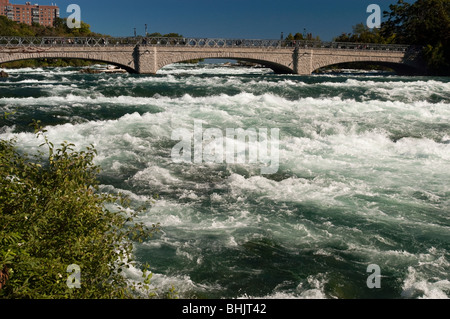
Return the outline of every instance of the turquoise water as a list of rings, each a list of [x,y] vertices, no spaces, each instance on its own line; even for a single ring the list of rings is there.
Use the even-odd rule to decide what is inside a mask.
[[[450,292],[450,78],[404,77],[378,72],[331,74],[309,76],[275,75],[268,69],[229,68],[219,64],[178,64],[165,67],[156,76],[119,74],[115,75],[85,75],[72,68],[6,70],[11,77],[0,82],[0,112],[17,112],[0,129],[0,138],[17,137],[20,148],[33,153],[41,142],[35,138],[28,126],[32,119],[41,120],[47,127],[49,137],[55,144],[67,140],[81,148],[94,143],[99,153],[96,162],[103,168],[100,178],[104,192],[124,191],[131,196],[133,208],[140,206],[158,195],[156,202],[139,216],[147,224],[160,222],[163,230],[150,241],[136,246],[135,252],[138,262],[148,262],[154,274],[152,283],[161,291],[174,285],[181,298],[449,298]],[[171,150],[177,142],[171,139],[172,132],[181,128],[192,130],[196,119],[203,121],[204,128],[217,128],[224,132],[227,128],[276,128],[280,129],[279,170],[275,175],[261,175],[259,164],[176,164],[171,157]],[[380,288],[367,288],[367,266],[377,264],[381,271]],[[140,271],[132,268],[127,274],[131,280],[137,280]]]

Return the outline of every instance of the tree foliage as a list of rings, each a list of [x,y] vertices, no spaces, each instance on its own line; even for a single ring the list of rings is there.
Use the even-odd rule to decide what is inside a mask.
[[[394,43],[394,39],[391,37],[384,37],[379,29],[372,29],[368,28],[365,24],[361,23],[354,26],[353,27],[352,33],[343,33],[338,37],[335,38],[334,41],[339,42],[344,42],[365,43],[374,43],[385,44]]]
[[[292,33],[289,33],[285,40],[290,41],[306,40],[311,41],[320,41],[320,37],[318,36],[314,37],[312,33],[308,33],[305,35],[304,35],[301,33],[297,32],[294,36]]]
[[[385,21],[381,24],[380,29],[375,29],[371,30],[361,23],[355,26],[352,34],[343,34],[335,39],[335,41],[346,42],[385,43],[418,45],[423,46],[423,55],[427,64],[431,74],[442,75],[450,75],[450,0],[418,0],[413,3],[410,3],[403,0],[398,0],[398,2],[389,6],[389,10],[384,12]]]
[[[88,36],[102,36],[99,34],[95,33],[90,30],[90,25],[82,21],[81,22],[81,28],[69,28],[66,22],[66,18],[56,18],[53,26],[44,26],[37,23],[30,25],[13,21],[4,16],[0,16],[0,36],[42,37],[57,36],[65,37]]]
[[[384,13],[387,20],[382,26],[381,31],[384,37],[394,37],[396,43],[415,44],[424,46],[424,56],[430,70],[434,74],[450,75],[450,1],[446,0],[418,0],[412,4],[408,3],[403,0],[399,0],[397,4],[389,6],[390,10]]]
[[[147,37],[158,37],[175,38],[182,38],[183,36],[183,35],[176,33],[170,33],[162,35],[162,34],[158,32],[153,32],[155,33],[147,34]]]
[[[384,37],[395,35],[396,43],[413,44],[425,45],[430,44],[435,45],[439,43],[448,43],[450,36],[450,1],[446,0],[418,0],[412,4],[408,3],[403,0],[399,0],[397,4],[389,5],[389,11],[384,11],[384,16],[388,20],[382,24],[381,31]]]
[[[64,299],[68,298],[89,299],[132,298],[140,296],[137,292],[146,290],[147,296],[152,295],[148,285],[151,275],[147,268],[143,269],[144,280],[132,285],[121,272],[132,265],[137,265],[133,260],[133,243],[149,238],[158,228],[158,224],[149,227],[135,221],[138,214],[124,208],[124,201],[118,196],[100,193],[97,178],[100,169],[92,163],[97,152],[92,146],[83,151],[75,151],[73,145],[66,142],[56,147],[48,140],[43,131],[38,131],[38,136],[44,137],[45,142],[40,146],[48,149],[33,156],[19,153],[13,140],[0,140],[0,298]],[[67,266],[77,264],[81,270],[81,289],[70,289],[67,284],[68,275]]]

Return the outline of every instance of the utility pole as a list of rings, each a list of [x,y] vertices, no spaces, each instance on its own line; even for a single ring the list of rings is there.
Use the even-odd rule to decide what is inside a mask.
[[[145,24],[145,36],[147,37],[148,36],[148,32],[146,31],[148,31],[147,26],[147,24]]]

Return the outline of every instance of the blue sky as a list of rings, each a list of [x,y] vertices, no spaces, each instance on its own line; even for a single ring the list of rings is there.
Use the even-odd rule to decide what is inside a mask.
[[[54,1],[61,8],[61,17],[67,17],[66,8],[71,3],[78,4],[81,8],[82,20],[90,24],[92,31],[117,36],[133,36],[135,26],[138,34],[144,34],[147,23],[149,32],[159,32],[163,34],[173,32],[180,33],[187,37],[220,37],[233,38],[276,39],[280,37],[281,31],[285,34],[307,31],[319,36],[324,40],[330,40],[344,32],[351,32],[353,25],[366,21],[369,15],[366,11],[368,5],[374,3],[380,5],[382,11],[388,9],[389,4],[396,3],[396,0],[316,0],[312,1],[296,0],[167,0],[156,1],[150,0],[111,1],[96,0],[38,0],[41,5],[50,4]],[[14,3],[23,3],[24,1],[10,0]]]

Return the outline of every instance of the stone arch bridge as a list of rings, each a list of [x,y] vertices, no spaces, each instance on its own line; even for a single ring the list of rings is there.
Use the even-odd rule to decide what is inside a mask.
[[[197,59],[219,58],[224,59],[234,59],[262,64],[272,69],[277,73],[308,75],[322,67],[342,63],[361,62],[388,66],[402,74],[426,74],[426,69],[420,58],[420,48],[404,45],[390,45],[305,41],[226,39],[172,38],[147,38],[143,37],[127,38],[59,38],[54,37],[36,38],[0,37],[0,64],[20,60],[47,58],[83,59],[109,63],[123,68],[132,73],[145,74],[156,74],[162,67],[174,63]]]

